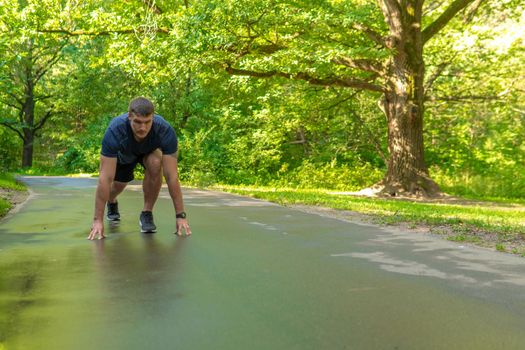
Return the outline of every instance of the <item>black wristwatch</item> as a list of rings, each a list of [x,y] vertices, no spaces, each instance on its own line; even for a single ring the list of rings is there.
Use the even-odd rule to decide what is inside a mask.
[[[181,213],[177,213],[176,216],[177,220],[179,218],[181,218],[185,219],[187,216],[185,212],[179,212]]]

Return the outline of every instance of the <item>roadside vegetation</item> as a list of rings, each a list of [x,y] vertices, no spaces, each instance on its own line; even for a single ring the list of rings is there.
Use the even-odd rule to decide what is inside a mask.
[[[280,189],[264,187],[217,186],[213,188],[219,190],[266,200],[287,206],[303,205],[336,209],[337,211],[323,213],[337,217],[359,220],[385,225],[401,225],[405,228],[412,229],[423,229],[453,241],[465,242],[525,256],[525,206],[523,201],[517,201],[501,198],[497,201],[468,200],[452,197],[445,197],[441,199],[430,201],[418,201],[402,199],[369,198],[344,194],[340,194],[325,190]],[[356,213],[364,214],[356,217]],[[345,213],[350,210],[355,213]]]
[[[25,185],[22,184],[17,181],[12,174],[6,173],[0,173],[0,218],[4,216],[13,206],[18,200],[20,193],[25,193],[26,189]]]

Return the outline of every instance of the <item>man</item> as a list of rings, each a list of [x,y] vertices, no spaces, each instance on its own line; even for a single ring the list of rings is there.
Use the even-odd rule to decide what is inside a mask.
[[[108,208],[107,219],[111,221],[116,221],[120,220],[117,197],[134,177],[133,172],[138,162],[145,168],[143,184],[144,206],[139,218],[139,222],[142,232],[147,233],[156,232],[152,211],[159,194],[162,184],[162,172],[166,180],[176,213],[176,234],[182,235],[183,231],[189,236],[191,232],[186,216],[178,173],[177,157],[178,153],[178,142],[174,129],[161,117],[154,114],[154,107],[151,101],[143,97],[139,97],[132,100],[129,105],[128,112],[113,119],[107,129],[103,139],[100,160],[100,174],[96,192],[94,217],[92,227],[88,237],[89,240],[105,238],[104,231],[103,218],[106,204]]]

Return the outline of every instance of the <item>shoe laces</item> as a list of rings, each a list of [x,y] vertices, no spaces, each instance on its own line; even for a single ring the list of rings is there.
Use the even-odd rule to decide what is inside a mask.
[[[151,224],[153,223],[153,216],[151,211],[143,211],[142,214],[142,216],[144,223]]]

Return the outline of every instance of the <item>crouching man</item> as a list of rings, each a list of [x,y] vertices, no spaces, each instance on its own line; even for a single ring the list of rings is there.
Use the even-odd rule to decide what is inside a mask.
[[[135,167],[139,162],[145,169],[143,184],[144,204],[139,219],[141,232],[148,233],[156,232],[152,211],[159,194],[162,184],[162,174],[164,175],[174,207],[176,216],[176,234],[182,235],[184,230],[186,235],[190,235],[191,231],[186,216],[178,173],[177,157],[178,143],[174,129],[161,117],[154,114],[154,107],[151,101],[143,97],[139,97],[132,100],[129,105],[128,112],[113,119],[107,129],[103,138],[100,160],[100,173],[96,192],[94,217],[92,227],[88,237],[89,240],[105,238],[103,220],[105,208],[107,205],[107,220],[116,221],[120,220],[117,197],[132,179]]]

